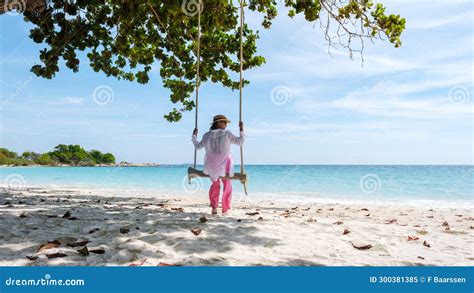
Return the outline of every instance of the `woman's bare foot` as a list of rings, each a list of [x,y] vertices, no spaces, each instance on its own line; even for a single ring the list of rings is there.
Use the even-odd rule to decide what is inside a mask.
[[[217,212],[217,208],[212,208],[212,212],[210,212],[214,215],[217,214],[218,210]]]

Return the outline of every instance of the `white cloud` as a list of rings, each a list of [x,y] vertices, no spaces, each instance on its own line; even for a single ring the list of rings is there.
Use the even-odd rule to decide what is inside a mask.
[[[349,111],[355,114],[364,114],[376,116],[396,117],[422,119],[436,119],[445,118],[449,116],[456,118],[462,115],[474,115],[474,105],[467,100],[465,103],[453,103],[446,97],[440,97],[422,100],[420,99],[413,99],[409,100],[396,97],[371,97],[369,92],[360,92],[358,93],[351,93],[342,98],[331,101],[321,101],[305,99],[297,101],[295,106],[297,110],[303,113],[308,113],[334,111]]]
[[[434,29],[441,27],[444,27],[450,25],[456,24],[456,25],[471,21],[472,21],[472,11],[468,11],[464,13],[450,15],[443,17],[438,18],[420,19],[415,19],[412,21],[407,22],[407,29],[419,29],[423,30]]]
[[[162,138],[183,138],[188,137],[184,134],[168,134],[150,133],[134,133],[130,135],[132,136],[139,137],[143,137]]]
[[[69,97],[66,97],[49,101],[48,100],[48,104],[57,105],[70,105],[83,104],[84,100],[84,98],[78,97],[73,97],[67,96]]]
[[[387,131],[394,127],[391,123],[385,122],[350,123],[326,123],[302,122],[268,123],[270,122],[260,121],[251,126],[246,126],[249,136],[271,135],[285,133],[296,133],[308,135],[308,133],[325,131],[336,132],[359,130]]]

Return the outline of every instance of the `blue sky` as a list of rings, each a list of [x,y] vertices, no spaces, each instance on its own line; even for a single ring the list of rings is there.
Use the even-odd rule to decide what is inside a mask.
[[[269,31],[259,27],[261,16],[248,13],[246,19],[251,26],[260,30],[259,52],[266,57],[267,65],[244,73],[252,84],[244,89],[244,118],[248,137],[244,150],[247,163],[260,164],[473,164],[474,99],[473,94],[473,24],[474,6],[472,1],[404,1],[385,1],[390,12],[401,14],[407,19],[407,28],[402,37],[403,46],[396,50],[387,40],[365,45],[363,68],[359,57],[349,60],[347,51],[332,49],[330,57],[319,23],[308,23],[300,17],[291,20],[282,10]],[[42,47],[28,38],[29,25],[25,24],[20,16],[4,15],[0,17],[1,33],[1,94],[2,100],[0,145],[18,152],[29,150],[44,152],[61,143],[83,145],[87,150],[92,148],[114,153],[119,161],[170,163],[191,163],[193,151],[190,137],[194,122],[194,113],[187,113],[181,122],[172,125],[162,118],[172,107],[167,90],[162,88],[157,65],[147,85],[114,80],[90,69],[86,58],[82,58],[80,72],[75,74],[64,67],[52,81],[36,77],[28,70],[38,59],[38,52]],[[223,113],[234,122],[238,121],[238,93],[214,84],[205,84],[200,93],[200,135],[206,130],[213,115]],[[93,98],[95,92],[109,94],[100,106]],[[231,123],[230,129],[236,132],[238,123]]]

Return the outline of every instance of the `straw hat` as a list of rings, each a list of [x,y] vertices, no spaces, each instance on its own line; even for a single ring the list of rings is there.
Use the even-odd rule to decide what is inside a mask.
[[[224,115],[217,115],[213,117],[213,122],[210,124],[213,124],[217,122],[224,121],[227,123],[231,123],[231,121],[227,119],[228,118]]]

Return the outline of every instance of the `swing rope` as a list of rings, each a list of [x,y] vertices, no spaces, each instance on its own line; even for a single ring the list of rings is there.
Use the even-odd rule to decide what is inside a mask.
[[[198,125],[198,116],[199,94],[199,90],[200,80],[199,76],[200,70],[200,50],[201,28],[200,22],[201,18],[201,2],[202,0],[199,1],[198,14],[198,32],[197,45],[198,43],[197,50],[197,69],[195,85],[196,89],[195,100],[196,105],[195,112],[195,129],[197,129]],[[195,170],[196,168],[197,149],[195,147],[194,152],[194,162],[193,166]]]
[[[242,111],[243,89],[243,37],[244,15],[244,0],[240,0],[240,51],[239,58],[240,66],[239,99],[239,125],[242,121]],[[197,69],[195,85],[196,89],[195,98],[195,130],[198,126],[199,94],[200,79],[199,75],[200,71],[200,56],[201,34],[201,10],[202,0],[199,1],[198,16],[198,27],[197,50]],[[241,144],[240,149],[240,173],[244,174],[244,167],[243,148]],[[194,152],[194,169],[196,169],[196,165],[197,151],[195,147]],[[247,194],[246,182],[243,182],[245,194]]]
[[[239,125],[241,121],[242,123],[242,108],[243,86],[243,36],[244,14],[244,0],[240,0],[240,57],[240,72],[239,95]],[[243,145],[240,145],[240,154],[241,164],[240,169],[241,173],[244,173]],[[244,184],[243,182],[245,194],[247,194],[247,190],[246,181]]]
[[[243,61],[242,63],[243,57],[243,43],[242,39],[243,35],[243,0],[240,0],[240,57],[239,55],[240,63],[240,73],[239,94],[239,123],[242,122],[242,89],[243,77],[242,79],[243,73]],[[244,170],[243,157],[243,153],[242,146],[240,146],[241,162],[241,172],[242,174]]]

